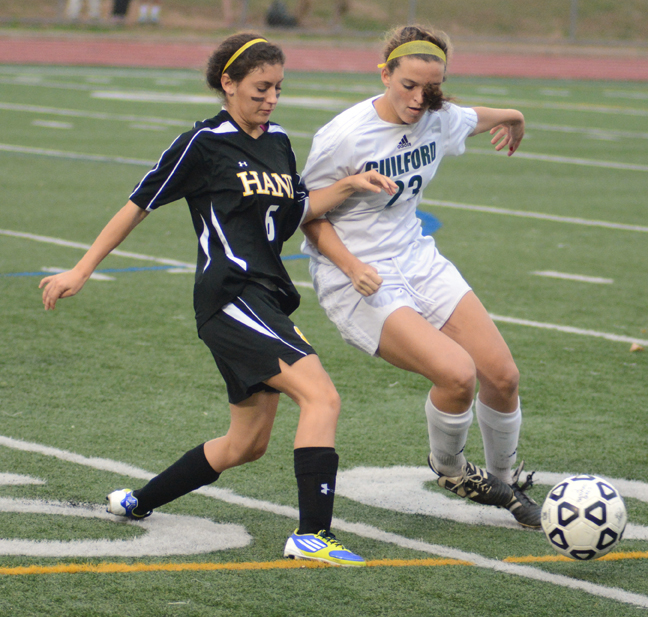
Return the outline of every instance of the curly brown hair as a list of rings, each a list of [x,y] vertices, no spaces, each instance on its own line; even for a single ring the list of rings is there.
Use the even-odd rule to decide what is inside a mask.
[[[265,64],[274,65],[279,64],[283,66],[285,62],[285,54],[279,46],[269,42],[259,42],[248,48],[227,68],[226,72],[232,80],[237,83],[241,82],[249,73]],[[256,32],[242,32],[230,36],[223,41],[208,59],[205,75],[208,86],[223,95],[225,94],[221,84],[221,78],[223,74],[223,69],[233,55],[244,45],[250,41],[259,38],[265,38]]]
[[[420,40],[430,42],[442,49],[447,59],[452,50],[449,38],[445,33],[433,30],[420,25],[413,25],[409,26],[399,26],[388,32],[385,38],[386,42],[383,52],[386,69],[390,74],[399,66],[401,57],[387,61],[388,56],[399,46],[409,42]],[[442,108],[445,103],[453,100],[444,95],[440,87],[433,84],[426,84],[423,91],[424,103],[430,111],[436,111]],[[436,56],[424,54],[415,54],[411,56],[429,62],[438,62],[443,63],[442,59]]]

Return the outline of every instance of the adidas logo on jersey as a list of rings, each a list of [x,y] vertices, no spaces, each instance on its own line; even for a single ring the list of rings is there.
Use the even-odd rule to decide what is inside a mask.
[[[408,140],[406,135],[403,135],[403,137],[398,144],[397,147],[399,150],[407,147],[411,147],[411,144]]]

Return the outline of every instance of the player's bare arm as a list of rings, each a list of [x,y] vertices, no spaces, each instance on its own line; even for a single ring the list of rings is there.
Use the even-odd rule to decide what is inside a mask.
[[[309,210],[304,219],[304,223],[319,217],[338,206],[354,193],[368,191],[379,194],[383,189],[388,195],[393,195],[398,189],[397,185],[388,177],[380,174],[374,170],[348,176],[325,188],[309,192]]]
[[[524,131],[525,123],[523,114],[519,111],[514,109],[497,109],[482,107],[475,107],[474,110],[477,114],[478,118],[478,122],[472,135],[476,135],[488,131],[493,135],[491,141],[497,151],[499,151],[508,146],[508,155],[510,156],[517,150],[524,135]]]
[[[382,279],[374,267],[361,261],[350,252],[340,239],[332,224],[327,219],[316,219],[302,226],[302,230],[313,245],[349,277],[355,290],[364,296],[369,296],[376,292],[382,283]]]
[[[65,298],[73,296],[80,291],[90,276],[102,260],[125,239],[134,228],[147,216],[148,213],[130,200],[107,224],[94,242],[91,247],[73,269],[54,275],[43,278],[38,287],[43,290],[43,303],[46,310],[54,310],[58,298]]]

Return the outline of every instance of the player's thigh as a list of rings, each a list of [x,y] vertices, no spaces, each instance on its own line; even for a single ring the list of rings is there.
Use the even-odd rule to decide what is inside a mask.
[[[381,334],[378,355],[395,366],[424,376],[439,387],[453,387],[474,388],[475,380],[475,365],[469,354],[458,344],[435,327],[413,309],[408,307],[401,307],[392,313],[385,321]]]
[[[281,370],[279,374],[265,380],[266,384],[286,394],[301,407],[309,405],[321,406],[339,410],[339,396],[330,377],[323,367],[317,354],[310,354],[289,365],[279,358],[279,363]]]
[[[519,379],[519,374],[510,350],[504,339],[481,302],[472,291],[464,296],[445,325],[441,328],[441,332],[459,345],[469,353],[475,364],[479,380],[495,384],[499,384],[504,389],[509,388],[517,393],[517,383]]]

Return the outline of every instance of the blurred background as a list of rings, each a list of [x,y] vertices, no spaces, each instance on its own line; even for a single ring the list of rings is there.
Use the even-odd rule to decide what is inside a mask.
[[[60,31],[72,30],[106,32],[119,30],[132,33],[162,32],[166,35],[183,36],[221,34],[244,27],[260,29],[271,27],[296,37],[328,36],[373,38],[397,24],[422,22],[447,31],[453,38],[510,42],[551,42],[631,46],[639,48],[648,45],[648,0],[454,0],[443,2],[431,0],[71,0],[0,0],[0,26],[4,29],[26,29]]]

